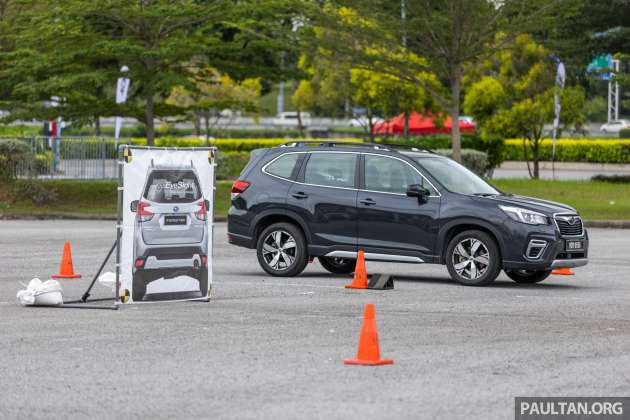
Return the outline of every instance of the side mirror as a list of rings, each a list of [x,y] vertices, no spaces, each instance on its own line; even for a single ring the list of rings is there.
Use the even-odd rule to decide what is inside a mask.
[[[134,214],[137,210],[139,200],[135,200],[131,202],[130,207],[131,212],[134,212]]]
[[[429,190],[425,188],[418,184],[409,185],[406,194],[409,197],[417,197],[419,203],[423,203],[427,201],[427,199],[431,194]]]

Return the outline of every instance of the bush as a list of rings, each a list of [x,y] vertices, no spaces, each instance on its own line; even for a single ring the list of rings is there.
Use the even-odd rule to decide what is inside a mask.
[[[603,175],[599,174],[601,175],[596,175],[591,178],[592,181],[597,181],[610,183],[617,184],[630,184],[630,175]]]
[[[232,179],[236,179],[248,162],[250,157],[250,152],[225,152],[219,151],[216,159],[217,167],[216,178],[220,180]]]
[[[619,132],[619,138],[624,139],[630,139],[630,129],[621,129]]]
[[[462,164],[478,175],[483,177],[486,176],[488,169],[488,156],[486,153],[471,149],[461,149]],[[442,156],[452,157],[452,149],[439,149],[434,151]]]
[[[34,156],[33,155],[30,147],[26,142],[15,139],[0,139],[0,178],[9,179],[17,179],[18,171],[23,170],[30,172],[32,169]]]
[[[582,162],[605,163],[626,163],[630,162],[630,140],[578,139],[561,139],[557,141],[556,156],[556,161],[563,162]],[[506,140],[505,156],[507,160],[513,160],[518,161],[531,160],[531,151],[528,145],[526,156],[523,147],[523,141],[519,139]],[[541,161],[552,161],[552,141],[549,139],[545,139],[541,142],[539,154]]]
[[[505,143],[501,137],[493,137],[489,139],[483,139],[479,136],[475,134],[465,134],[461,137],[463,149],[472,149],[487,153],[487,167],[484,172],[491,171],[500,165],[504,160]],[[382,137],[375,140],[379,143],[384,143],[396,145],[402,145],[428,149],[433,150],[452,148],[450,135],[431,135],[429,136],[420,136],[407,138],[398,136],[394,137]]]
[[[14,200],[20,201],[27,200],[37,205],[42,205],[56,202],[58,198],[56,191],[37,181],[30,179],[28,180],[19,180],[14,183],[12,192]]]
[[[211,140],[209,145],[204,139],[192,138],[164,137],[156,139],[155,145],[161,147],[203,147],[212,146],[216,147],[221,151],[250,151],[256,149],[273,147],[290,142],[295,139],[280,138],[260,139],[253,138],[251,139],[244,138],[238,139],[217,139]],[[146,145],[146,138],[135,138],[130,140],[132,145]],[[361,139],[348,138],[344,139],[335,139],[335,141],[344,141],[361,142]]]

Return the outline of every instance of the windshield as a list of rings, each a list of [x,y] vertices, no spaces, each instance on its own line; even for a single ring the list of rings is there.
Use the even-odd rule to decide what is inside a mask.
[[[419,164],[440,183],[451,192],[470,195],[496,195],[501,193],[488,184],[477,175],[453,160],[441,157],[413,157]]]

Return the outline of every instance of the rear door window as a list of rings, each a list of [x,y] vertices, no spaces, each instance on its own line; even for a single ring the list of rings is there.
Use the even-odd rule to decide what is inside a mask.
[[[291,179],[294,170],[297,163],[302,155],[303,154],[293,153],[291,154],[286,154],[281,156],[268,165],[264,171],[272,175],[287,179]]]
[[[145,188],[144,198],[150,201],[160,203],[189,203],[198,200],[202,197],[197,178],[194,172],[190,170],[153,170],[150,175]]]
[[[354,188],[355,184],[355,173],[357,158],[357,154],[353,153],[312,153],[307,163],[304,174],[304,182],[307,184],[345,188]]]

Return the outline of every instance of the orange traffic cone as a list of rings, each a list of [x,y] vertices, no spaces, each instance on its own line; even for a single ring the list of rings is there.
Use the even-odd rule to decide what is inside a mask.
[[[64,245],[64,249],[60,267],[60,274],[50,276],[54,279],[68,279],[81,278],[81,274],[75,274],[74,272],[70,244],[67,240]]]
[[[355,268],[353,281],[351,284],[345,285],[345,288],[360,289],[366,289],[368,284],[367,274],[366,269],[364,255],[364,250],[359,250],[358,254]]]
[[[554,270],[553,270],[551,274],[554,275],[564,275],[566,276],[571,275],[575,275],[575,271],[574,273],[570,268],[559,268]]]
[[[352,365],[368,365],[372,366],[393,364],[393,359],[381,359],[378,339],[378,335],[375,317],[375,309],[373,304],[366,304],[365,307],[364,318],[361,331],[357,356],[355,359],[345,359],[343,364]]]

